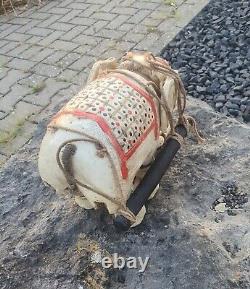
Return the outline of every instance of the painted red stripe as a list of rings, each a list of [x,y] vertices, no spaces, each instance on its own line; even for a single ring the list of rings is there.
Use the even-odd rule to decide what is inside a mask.
[[[128,170],[126,164],[127,159],[125,154],[117,140],[113,134],[110,128],[106,122],[103,118],[95,114],[83,111],[77,110],[71,111],[61,110],[56,116],[53,121],[57,121],[62,115],[69,114],[74,115],[74,116],[92,120],[96,122],[106,135],[108,136],[111,143],[115,149],[120,159],[121,163],[121,172],[124,179],[126,179],[128,175]]]
[[[62,115],[66,114],[70,114],[79,117],[92,120],[96,122],[102,130],[108,137],[111,143],[118,155],[120,159],[121,165],[121,172],[123,179],[126,179],[128,175],[128,171],[126,163],[129,158],[133,155],[136,150],[140,145],[146,138],[149,133],[154,129],[155,138],[159,138],[158,119],[158,113],[157,115],[155,104],[151,96],[137,85],[124,76],[119,74],[115,74],[115,76],[131,87],[147,100],[151,107],[152,111],[154,115],[154,119],[151,124],[143,134],[126,154],[113,134],[111,129],[107,123],[104,118],[95,114],[79,110],[70,111],[62,110],[54,117],[52,121],[56,122]]]

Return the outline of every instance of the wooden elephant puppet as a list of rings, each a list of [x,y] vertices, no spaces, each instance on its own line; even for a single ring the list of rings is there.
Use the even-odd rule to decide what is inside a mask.
[[[167,61],[148,52],[128,52],[119,61],[113,58],[96,62],[91,71],[86,86],[63,107],[53,118],[49,124],[41,145],[38,164],[41,178],[59,193],[69,193],[74,195],[77,203],[86,209],[97,208],[99,204],[104,204],[110,214],[126,218],[132,226],[138,225],[144,217],[146,210],[143,203],[136,214],[128,208],[127,203],[129,198],[144,176],[156,156],[158,150],[170,136],[179,142],[183,139],[175,130],[175,124],[183,125],[194,124],[194,120],[184,116],[185,102],[185,90],[177,72],[172,69]],[[157,190],[157,184],[149,194],[148,198],[153,197]],[[175,110],[177,115],[176,120],[173,115]]]

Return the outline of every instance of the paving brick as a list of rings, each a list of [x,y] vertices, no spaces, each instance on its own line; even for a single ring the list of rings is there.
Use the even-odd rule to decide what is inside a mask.
[[[32,37],[30,36],[32,35],[29,35],[21,33],[14,33],[16,32],[12,33],[5,37],[5,39],[6,39],[18,42],[23,42]]]
[[[0,43],[0,48],[4,46],[10,42],[6,40],[4,40],[2,39]]]
[[[123,40],[132,42],[137,43],[141,41],[141,40],[145,38],[145,34],[141,33],[131,33],[129,32],[122,37]]]
[[[80,71],[84,70],[84,68],[85,68],[94,62],[95,58],[90,56],[84,55],[82,56],[80,56],[82,57],[73,63],[73,64],[68,67],[73,70]]]
[[[95,46],[101,41],[100,37],[84,35],[82,35],[84,34],[80,35],[73,39],[72,41],[81,45],[88,45]]]
[[[39,123],[45,119],[48,119],[52,117],[55,113],[59,111],[66,102],[70,100],[73,96],[77,94],[80,89],[80,87],[76,85],[72,84],[67,88],[66,89],[62,89],[57,93],[53,96],[53,103],[51,103],[46,107],[37,115],[30,117],[31,121]]]
[[[15,24],[12,25],[8,27],[2,31],[0,33],[0,39],[3,39],[8,35],[14,32],[15,31],[19,28],[20,28],[20,25],[13,25]]]
[[[89,17],[96,12],[100,12],[101,8],[101,5],[91,4],[88,8],[81,12],[81,16],[84,17]]]
[[[128,23],[136,24],[141,23],[141,21],[145,19],[151,12],[151,10],[146,10],[142,9],[140,10],[136,13],[136,14],[132,16],[128,19]]]
[[[87,53],[89,51],[93,49],[93,47],[89,45],[88,45],[84,44],[86,45],[81,45],[73,51],[82,55]]]
[[[43,48],[41,46],[33,45],[34,46],[29,46],[29,48],[22,52],[18,54],[19,57],[25,59],[34,61],[34,57],[38,55],[39,55],[40,52]]]
[[[12,85],[13,85],[19,81],[19,80],[28,76],[28,73],[23,72],[23,71],[12,69],[13,70],[9,70],[7,75],[4,78],[0,80],[0,93],[4,95],[9,91]]]
[[[39,64],[35,66],[34,71],[37,74],[42,76],[49,77],[49,78],[58,76],[60,74],[61,70],[59,67],[46,64],[42,63],[39,63]]]
[[[142,33],[146,36],[149,32],[148,30],[148,26],[142,25],[140,24],[136,24],[138,25],[134,25],[131,31],[131,35],[133,33]]]
[[[86,16],[82,14],[85,14],[81,12],[83,11],[79,10],[72,10],[61,18],[60,17],[60,22],[68,23],[71,20],[80,14],[84,17]]]
[[[95,4],[105,4],[109,1],[107,0],[86,0],[86,2],[86,3]],[[84,1],[85,2],[84,0],[81,1]]]
[[[74,26],[73,24],[69,24],[60,22],[57,22],[53,24],[50,27],[50,28],[55,30],[66,31],[66,32],[72,29]]]
[[[147,1],[143,2],[143,3],[142,5],[141,1],[136,1],[132,4],[130,5],[134,8],[142,9],[141,8],[149,10],[154,10],[161,5],[163,1],[161,1],[157,3],[158,2]],[[173,4],[175,1],[176,0],[173,0]]]
[[[25,33],[30,30],[34,27],[38,25],[38,24],[44,22],[41,20],[32,19],[30,22],[25,25],[21,26],[20,28],[16,30],[16,32],[21,33]]]
[[[116,16],[117,18],[117,14],[113,13],[97,12],[92,15],[90,16],[93,18],[100,20],[105,20],[110,21],[114,19]]]
[[[59,60],[61,61],[56,62],[56,66],[57,65],[62,68],[66,68],[79,59],[81,56],[80,54],[73,52],[69,53],[68,53],[61,59]]]
[[[138,9],[129,7],[116,7],[110,12],[114,13],[123,15],[122,14],[132,15],[137,14],[135,13],[139,10]]]
[[[110,57],[111,54],[112,56],[113,57],[117,59],[120,59],[121,57],[124,53],[123,51],[115,49],[110,49],[112,50],[107,51],[97,59],[105,59]]]
[[[164,45],[165,45],[171,41],[181,29],[182,28],[177,28],[177,30],[175,31],[173,30],[177,27],[172,27],[171,30],[166,33],[162,35],[161,36],[157,41],[158,42],[153,43],[150,47],[150,51],[155,54],[159,52],[159,44],[160,45],[161,45],[160,47],[164,47]]]
[[[95,35],[95,33],[100,31],[101,29],[107,25],[108,21],[103,20],[99,20],[96,22],[88,28],[84,30],[84,34],[89,35]]]
[[[10,69],[5,67],[1,67],[0,70],[0,80],[7,76],[8,72]],[[2,92],[0,88],[0,97],[1,97],[3,93]]]
[[[119,28],[119,30],[128,32],[129,31],[130,31],[134,28],[134,24],[129,23],[126,23],[122,24]]]
[[[14,58],[6,65],[9,67],[14,69],[18,69],[24,71],[29,71],[36,63],[30,60],[21,59],[15,58]]]
[[[55,54],[55,50],[51,48],[44,48],[37,53],[37,54],[32,57],[32,60],[36,62],[40,62],[47,58],[49,56],[53,54],[54,52]]]
[[[88,54],[93,56],[97,56],[97,57],[101,55],[106,51],[109,49],[112,49],[115,45],[116,47],[116,41],[108,39],[102,39],[101,42],[92,49],[89,52],[88,50]]]
[[[18,46],[15,48],[5,53],[8,56],[15,57],[19,57],[20,54],[24,51],[30,47],[30,44],[22,44],[18,43]]]
[[[17,83],[23,86],[25,86],[29,88],[30,89],[34,88],[32,87],[40,86],[42,82],[44,82],[46,79],[46,77],[42,76],[32,73],[28,75],[26,75],[28,76],[17,81]]]
[[[20,25],[24,25],[31,21],[31,19],[29,18],[22,17],[19,17],[11,19],[8,21],[8,23]]]
[[[77,26],[75,27],[66,33],[62,35],[61,35],[60,39],[62,40],[69,41],[71,40],[82,33],[86,30],[87,26]]]
[[[140,23],[143,25],[151,27],[157,26],[163,21],[165,20],[160,19],[156,19],[148,17],[147,17]]]
[[[169,19],[171,16],[172,11],[174,11],[174,9],[172,7],[168,6],[166,7],[163,8],[165,9],[157,10],[153,11],[150,15],[151,18],[158,19],[163,19],[161,20]]]
[[[178,16],[176,20],[176,26],[182,27],[188,24],[193,17],[197,14],[207,1],[202,0],[197,3],[195,1],[196,5],[190,5],[185,3],[179,7],[178,6],[177,12],[176,12]]]
[[[66,8],[58,7],[54,7],[50,9],[49,12],[49,13],[53,14],[57,14],[64,15],[70,12],[70,9]]]
[[[65,1],[60,1],[57,6],[58,7],[68,7],[68,5],[72,3],[74,0],[63,0]]]
[[[1,111],[8,113],[13,110],[17,102],[21,100],[23,97],[29,93],[30,93],[30,89],[27,87],[17,84],[15,84],[11,89],[5,96],[0,98],[0,107]]]
[[[9,156],[15,153],[27,143],[32,137],[36,129],[36,125],[25,121],[22,125],[22,122],[17,128],[13,127],[10,131],[14,132],[13,136],[14,138],[10,140],[7,144],[0,144],[0,152],[6,155],[7,156]],[[0,135],[5,133],[0,131]]]
[[[119,1],[111,1],[107,3],[108,4],[102,6],[98,9],[100,13],[101,12],[109,12],[113,9],[119,5],[120,5],[119,2],[121,1],[117,0]]]
[[[44,20],[50,17],[51,14],[47,13],[39,12],[35,11],[29,14],[30,19],[31,18],[34,19]]]
[[[106,26],[105,28],[112,29],[116,29],[120,27],[130,16],[131,15],[119,15],[114,19],[107,25]]]
[[[38,27],[34,27],[26,33],[37,36],[45,37],[52,33],[51,29],[44,28]]]
[[[119,3],[120,4],[115,6],[124,7],[128,7],[133,6],[134,3],[138,1],[136,0],[123,0],[123,1]],[[148,2],[148,0],[144,1],[139,1],[144,3],[141,3],[142,6],[145,2]]]
[[[55,51],[50,55],[43,60],[42,62],[46,64],[50,64],[54,65],[55,64],[59,61],[64,57],[68,54],[67,53],[66,51],[57,50]]]
[[[1,72],[1,71],[4,67],[12,58],[8,56],[4,55],[0,55],[0,74]]]
[[[95,33],[96,35],[101,37],[104,38],[110,39],[114,39],[118,40],[122,38],[122,37],[125,33],[126,32],[116,31],[107,29],[104,29],[100,30],[101,31]]]
[[[2,31],[6,30],[12,26],[13,25],[6,23],[4,23],[0,25],[0,31]]]
[[[77,9],[84,10],[88,8],[89,6],[90,5],[82,2],[81,3],[77,2],[73,2],[71,3],[66,7],[73,9]]]
[[[49,104],[52,97],[62,89],[68,87],[70,84],[66,82],[60,82],[53,79],[49,79],[45,81],[45,85],[43,89],[37,93],[35,93],[28,95],[24,98],[24,100],[32,104],[40,105],[41,106],[45,106]]]
[[[173,34],[173,31],[176,35],[180,30],[180,28],[178,28],[176,24],[176,20],[172,19],[167,19],[163,21],[156,27],[161,31],[165,32],[167,31],[172,34]]]
[[[135,46],[135,49],[144,51],[149,50],[150,52],[150,48],[157,40],[158,42],[159,36],[157,33],[151,33],[149,34],[141,41]]]
[[[16,127],[21,121],[23,121],[30,116],[37,113],[41,110],[41,107],[37,106],[21,101],[19,102],[18,102],[15,108],[15,110],[8,115],[2,120],[1,121],[1,129],[5,131],[9,131]]]
[[[78,47],[78,44],[68,41],[58,40],[57,40],[51,44],[50,47],[52,47],[59,50],[71,51]]]
[[[49,18],[44,21],[42,21],[35,26],[45,28],[51,28],[51,24],[56,23],[58,19],[62,18],[62,16],[60,15],[51,15]]]
[[[50,10],[52,8],[56,6],[59,6],[61,2],[62,1],[58,1],[52,0],[54,1],[51,1],[47,3],[42,7],[38,10],[41,12],[46,12]],[[71,1],[73,0],[69,0]]]
[[[47,46],[49,45],[56,40],[60,38],[59,37],[63,34],[65,33],[62,31],[55,31],[53,32],[42,40],[39,44],[43,46]]]
[[[122,52],[127,52],[125,51],[133,50],[131,49],[135,46],[135,42],[121,41],[119,41],[118,44],[118,50]]]
[[[57,77],[56,80],[70,83],[77,75],[78,73],[78,71],[70,69],[66,68],[68,69],[64,69]]]
[[[14,49],[18,46],[19,46],[19,43],[15,42],[8,42],[7,44],[0,48],[0,52],[1,54],[5,54]]]
[[[90,70],[89,66],[88,68],[87,66],[84,70],[79,72],[78,74],[72,81],[74,84],[80,86],[78,87],[83,87],[86,83]]]
[[[76,17],[72,18],[69,22],[69,23],[77,25],[89,26],[93,25],[96,21],[96,20],[90,18],[80,17]]]
[[[43,38],[44,37],[37,36],[33,36],[24,42],[27,44],[36,44],[40,43],[40,42]]]

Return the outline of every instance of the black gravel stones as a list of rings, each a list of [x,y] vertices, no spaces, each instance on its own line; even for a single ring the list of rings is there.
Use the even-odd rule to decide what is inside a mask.
[[[246,122],[250,122],[250,20],[250,4],[249,0],[244,1],[234,0],[212,0],[201,12],[198,16],[193,19],[163,50],[161,55],[170,62],[173,67],[179,71],[186,87],[188,94],[196,98],[200,98],[214,107],[216,111],[222,112],[227,115],[236,117]]]
[[[238,190],[237,184],[234,182],[227,182],[229,183],[225,183],[221,190],[222,196],[216,200],[215,201],[212,205],[212,209],[216,210],[216,206],[219,204],[225,204],[225,208],[226,208],[229,215],[233,215],[235,212],[229,209],[242,209],[244,205],[244,204],[248,202],[248,198],[246,193],[240,193]]]

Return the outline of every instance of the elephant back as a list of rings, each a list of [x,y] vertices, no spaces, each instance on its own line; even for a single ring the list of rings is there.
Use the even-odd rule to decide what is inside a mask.
[[[55,119],[64,114],[71,114],[81,118],[89,119],[95,121],[110,140],[121,159],[125,161],[132,156],[138,147],[153,129],[156,140],[159,136],[158,113],[152,97],[145,89],[133,80],[123,75],[117,73],[113,73],[98,79],[90,83],[68,102],[57,115]]]

